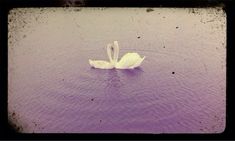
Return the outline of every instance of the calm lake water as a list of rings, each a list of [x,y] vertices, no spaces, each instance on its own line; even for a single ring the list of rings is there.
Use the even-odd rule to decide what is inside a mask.
[[[212,8],[202,9],[183,9],[176,9],[158,8],[150,10],[133,8],[128,9],[114,8],[86,8],[78,9],[74,8],[62,9],[13,9],[9,15],[9,54],[8,107],[9,119],[21,132],[56,133],[164,133],[215,133],[222,132],[225,128],[226,92],[226,20],[225,15],[221,9]],[[109,60],[104,46],[115,40],[119,41],[120,51],[120,57],[128,52],[135,52],[147,57],[139,68],[131,70],[103,70],[91,68],[87,59]]]

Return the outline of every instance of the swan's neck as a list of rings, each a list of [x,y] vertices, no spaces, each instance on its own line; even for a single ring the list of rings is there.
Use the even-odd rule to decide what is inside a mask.
[[[110,63],[113,63],[114,62],[112,56],[112,49],[111,51],[112,46],[113,45],[109,44],[107,46],[107,53]]]
[[[119,49],[118,42],[116,41],[115,40],[113,46],[112,44],[108,44],[107,47],[107,52],[109,60],[111,64],[116,65],[118,61]]]
[[[113,58],[115,65],[118,61],[119,49],[118,42],[116,41],[114,41],[114,54],[113,52],[114,56]]]

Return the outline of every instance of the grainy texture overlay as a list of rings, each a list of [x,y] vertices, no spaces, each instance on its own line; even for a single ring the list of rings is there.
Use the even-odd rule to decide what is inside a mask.
[[[178,133],[221,133],[225,130],[226,92],[226,16],[222,8],[151,8],[48,8],[21,8],[11,10],[9,14],[8,61],[8,114],[9,120],[19,132],[56,133]],[[91,68],[87,59],[108,60],[105,46],[115,40],[119,42],[121,56],[128,52],[136,52],[146,57],[140,68],[132,70],[103,70]]]

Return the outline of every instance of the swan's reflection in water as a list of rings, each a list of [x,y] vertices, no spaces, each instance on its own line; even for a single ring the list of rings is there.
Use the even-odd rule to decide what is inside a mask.
[[[119,72],[115,69],[113,69],[107,72],[107,77],[105,81],[107,88],[112,90],[113,91],[119,91],[120,88],[124,85],[119,75]]]
[[[125,93],[125,89],[128,89],[129,82],[130,84],[132,79],[133,80],[137,81],[142,75],[144,71],[140,68],[132,69],[122,69],[124,70],[118,69],[112,69],[106,70],[91,68],[90,71],[92,74],[93,75],[97,76],[97,79],[103,80],[100,82],[103,83],[104,87],[104,92],[107,97],[115,95],[117,98],[120,94]]]
[[[143,72],[142,68],[138,67],[139,68],[132,69],[128,69],[120,70],[120,72],[121,72],[127,76],[128,77],[137,77],[141,76],[144,71]]]

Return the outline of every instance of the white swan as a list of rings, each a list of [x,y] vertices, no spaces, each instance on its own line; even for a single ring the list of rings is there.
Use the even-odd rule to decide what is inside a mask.
[[[102,69],[114,69],[112,68],[121,69],[135,69],[133,68],[139,67],[145,58],[145,55],[142,59],[138,53],[126,53],[118,62],[119,48],[117,40],[116,42],[115,40],[113,44],[108,44],[107,47],[107,52],[109,60],[109,62],[107,61],[97,60],[93,60],[89,59],[89,63],[92,67]],[[113,54],[113,58],[112,56]]]

